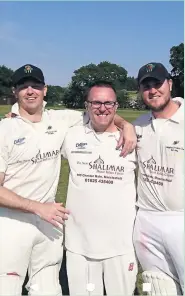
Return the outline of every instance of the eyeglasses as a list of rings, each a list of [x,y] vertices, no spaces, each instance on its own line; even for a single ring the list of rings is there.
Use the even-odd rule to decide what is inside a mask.
[[[106,109],[110,109],[114,107],[114,106],[118,104],[118,103],[114,101],[115,102],[111,101],[107,101],[103,102],[97,101],[88,101],[86,102],[90,103],[93,108],[97,109],[101,107],[103,104]]]

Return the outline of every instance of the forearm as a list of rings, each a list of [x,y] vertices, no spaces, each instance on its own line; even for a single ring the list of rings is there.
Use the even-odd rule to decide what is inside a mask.
[[[36,201],[34,201],[24,198],[20,196],[8,189],[2,186],[0,186],[0,207],[4,207],[19,210],[24,212],[33,213],[37,214],[37,209],[40,203]]]
[[[132,124],[130,123],[123,118],[117,114],[115,114],[114,118],[114,122],[117,127],[121,129],[124,129],[125,126],[129,124],[130,125]]]

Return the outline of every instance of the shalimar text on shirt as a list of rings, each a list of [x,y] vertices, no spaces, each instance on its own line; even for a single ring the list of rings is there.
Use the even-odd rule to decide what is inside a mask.
[[[31,159],[32,163],[35,164],[39,162],[40,162],[56,158],[59,155],[60,151],[61,150],[57,150],[49,151],[41,153],[40,150],[39,151],[36,156]]]

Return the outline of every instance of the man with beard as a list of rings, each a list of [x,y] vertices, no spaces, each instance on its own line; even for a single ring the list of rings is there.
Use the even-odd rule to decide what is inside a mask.
[[[178,295],[183,293],[184,287],[184,252],[183,248],[184,216],[183,190],[184,180],[184,105],[182,97],[171,99],[172,81],[168,72],[162,64],[153,62],[141,67],[138,74],[139,91],[145,104],[151,109],[151,112],[143,115],[137,119],[134,123],[136,130],[138,141],[137,151],[139,168],[138,177],[138,199],[137,201],[138,211],[135,224],[134,237],[134,242],[137,255],[143,270],[143,280],[145,284],[143,288],[148,291],[150,295]]]

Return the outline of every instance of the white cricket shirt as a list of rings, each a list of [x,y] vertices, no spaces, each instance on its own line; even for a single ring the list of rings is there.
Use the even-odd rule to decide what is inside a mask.
[[[155,119],[150,112],[139,117],[134,123],[136,130],[138,141],[138,147],[137,151],[139,167],[138,182],[138,198],[137,205],[140,209],[156,211],[184,211],[184,101],[181,97],[172,99],[179,101],[181,105],[174,115],[169,119]]]
[[[62,150],[64,157],[68,159],[70,168],[70,172],[68,189],[66,207],[71,213],[66,223],[65,234],[65,243],[67,250],[95,259],[101,259],[124,254],[133,250],[132,234],[136,212],[135,203],[136,199],[135,176],[136,161],[134,152],[125,158],[119,156],[121,150],[116,150],[116,145],[120,135],[120,132],[110,133],[95,133],[89,124],[84,126],[77,126],[69,129]]]
[[[57,189],[59,179],[61,163],[61,147],[68,128],[74,124],[82,124],[83,117],[81,112],[66,110],[44,110],[41,122],[37,123],[33,123],[21,117],[18,112],[18,107],[16,103],[12,108],[12,112],[18,114],[16,118],[9,118],[3,119],[0,123],[0,172],[5,173],[5,178],[3,186],[13,191],[23,197],[42,202],[54,201]]]

